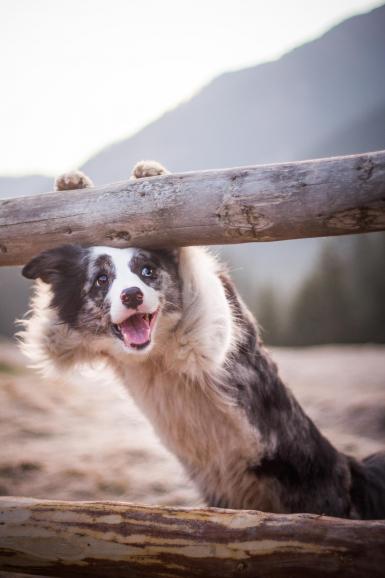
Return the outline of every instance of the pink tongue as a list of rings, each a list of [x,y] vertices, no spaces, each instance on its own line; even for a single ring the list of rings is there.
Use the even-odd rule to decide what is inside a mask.
[[[135,314],[128,319],[123,322],[119,326],[121,332],[126,346],[135,345],[141,345],[148,342],[150,339],[150,325],[149,321],[144,318],[141,314]]]

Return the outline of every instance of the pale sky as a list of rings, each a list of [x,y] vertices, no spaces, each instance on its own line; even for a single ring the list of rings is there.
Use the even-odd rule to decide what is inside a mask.
[[[382,0],[91,0],[0,0],[0,175],[15,175],[31,173],[57,174],[77,167],[103,147],[128,136],[193,94],[218,74],[277,58],[288,50],[318,36],[337,23],[354,14],[367,11],[382,4]]]

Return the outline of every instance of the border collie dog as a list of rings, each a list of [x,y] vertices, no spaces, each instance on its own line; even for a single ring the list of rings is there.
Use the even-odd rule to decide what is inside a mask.
[[[163,442],[183,464],[209,506],[288,513],[303,512],[355,518],[385,518],[385,453],[373,455],[360,462],[337,451],[322,435],[283,384],[275,366],[262,344],[256,324],[225,271],[206,249],[198,247],[157,250],[66,245],[40,253],[23,268],[24,277],[37,280],[31,313],[22,334],[25,351],[40,368],[70,369],[85,363],[104,359],[113,369],[151,423]],[[78,171],[57,178],[56,189],[61,190],[93,186],[89,178]],[[140,162],[134,168],[132,179],[167,174],[166,170],[156,162]]]

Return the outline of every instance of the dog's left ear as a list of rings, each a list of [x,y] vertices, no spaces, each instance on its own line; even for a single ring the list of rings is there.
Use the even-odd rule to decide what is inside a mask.
[[[46,283],[53,284],[60,279],[66,276],[72,277],[77,271],[83,260],[85,249],[77,245],[65,245],[46,251],[33,258],[30,262],[26,264],[22,270],[22,275],[29,279],[40,279]]]

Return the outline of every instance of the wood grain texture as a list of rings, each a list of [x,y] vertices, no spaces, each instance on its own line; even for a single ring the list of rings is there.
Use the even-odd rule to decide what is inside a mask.
[[[267,241],[379,231],[385,229],[385,151],[351,156],[290,163],[171,175],[117,183],[90,189],[49,193],[0,201],[0,265],[23,264],[40,251],[64,243],[108,245],[118,247],[136,246],[149,247],[239,243],[257,241]]]
[[[118,502],[73,502],[36,500],[27,498],[0,498],[0,570],[64,577],[158,578],[162,577],[187,578],[241,577],[254,578],[293,578],[334,576],[340,578],[369,576],[373,578],[384,576],[385,560],[385,521],[353,521],[307,514],[281,515],[258,512],[210,509],[184,509],[160,507],[148,507]]]

